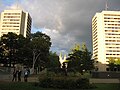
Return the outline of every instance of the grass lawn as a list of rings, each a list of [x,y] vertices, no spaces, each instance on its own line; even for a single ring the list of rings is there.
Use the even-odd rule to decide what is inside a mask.
[[[120,90],[120,83],[112,83],[114,84],[110,83],[112,84],[108,83],[110,84],[107,83],[103,84],[96,84],[94,85],[98,88],[92,90]]]
[[[33,85],[33,83],[17,82],[0,82],[0,90],[60,90],[58,89],[52,89],[48,88],[50,89],[46,88],[48,89],[45,88],[37,87]]]
[[[46,88],[36,87],[32,84],[34,83],[17,82],[16,83],[14,82],[0,82],[0,90],[64,90],[62,89],[54,89]],[[95,84],[97,88],[91,90],[120,90],[120,84]],[[80,90],[79,88],[78,90]]]

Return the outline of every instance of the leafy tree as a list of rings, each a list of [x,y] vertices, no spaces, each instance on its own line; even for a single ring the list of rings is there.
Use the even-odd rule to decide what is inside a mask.
[[[14,33],[10,32],[8,34],[4,34],[1,38],[1,46],[0,44],[2,51],[1,52],[2,54],[0,55],[4,55],[2,57],[2,62],[0,63],[2,63],[6,66],[8,63],[11,68],[11,64],[12,64],[14,68],[14,65],[19,63],[20,64],[24,64],[24,59],[25,61],[24,56],[27,58],[29,58],[26,56],[28,56],[27,52],[31,52],[29,51],[25,52],[26,50],[27,45],[26,47],[27,43],[28,45],[29,39],[25,38],[21,35],[18,35]]]
[[[108,60],[109,65],[108,63],[109,69],[110,71],[114,71],[115,63],[115,62],[114,58],[110,57],[109,58],[109,62]]]
[[[75,44],[75,46],[72,50],[72,52],[73,53],[69,54],[69,58],[67,58],[71,61],[68,63],[68,68],[73,68],[77,71],[81,72],[82,74],[83,71],[87,71],[93,69],[94,68],[93,61],[91,58],[92,55],[91,54],[88,50],[85,44],[82,45],[82,47],[81,49],[79,44]]]
[[[18,49],[16,53],[17,58],[16,56],[17,60],[17,63],[22,64],[26,66],[31,67],[32,62],[31,64],[32,57],[31,52],[32,54],[30,47],[30,39],[28,38],[23,37],[23,35],[18,35],[18,39],[17,41],[18,47]]]
[[[115,65],[120,65],[120,59],[119,57],[116,61],[115,59]]]
[[[118,71],[120,71],[120,58],[119,58],[115,61],[115,65]]]
[[[116,70],[120,71],[120,58],[116,59],[112,57],[109,57],[108,66],[109,66],[109,70],[112,71],[116,71]]]
[[[75,51],[74,53],[70,54],[69,55],[69,56],[68,60],[70,60],[68,63],[68,68],[72,68],[76,70],[76,71],[80,71],[81,73],[82,69],[82,64],[83,66],[81,56],[82,52],[80,51]]]
[[[52,53],[54,52],[50,51],[49,56],[48,68],[53,68],[60,67],[59,56],[55,53],[57,52]]]
[[[44,34],[40,32],[35,32],[37,33],[32,34],[31,43],[30,42],[31,47],[30,48],[32,52],[33,57],[32,55],[33,58],[32,61],[33,59],[32,63],[33,61],[32,66],[34,72],[34,68],[36,64],[36,67],[40,67],[38,66],[42,67],[46,67],[47,63],[48,65],[48,61],[49,57],[48,59],[49,54],[49,50],[51,45],[50,38],[50,37],[45,34]]]
[[[94,64],[93,66],[94,61],[91,59],[92,55],[91,52],[89,52],[84,42],[82,45],[82,50],[81,48],[82,53],[82,57],[83,65],[85,71],[89,70],[94,69]]]
[[[10,33],[6,34],[1,37],[0,48],[1,49],[0,56],[4,55],[4,59],[2,59],[2,63],[3,61],[5,65],[9,64],[10,68],[12,63],[14,67],[14,64],[21,64],[29,67],[33,67],[34,70],[34,67],[39,67],[39,66],[43,67],[47,66],[49,59],[49,50],[51,45],[50,38],[50,37],[45,34],[44,34],[40,32],[37,32],[31,35],[31,39],[27,38],[25,38],[21,35],[13,34],[15,33]]]
[[[15,60],[14,56],[17,50],[17,43],[16,45],[17,39],[17,35],[13,33],[7,33],[9,34],[5,34],[1,37],[1,41],[4,46],[3,45],[4,49],[4,55],[5,59],[3,60],[9,60],[5,63],[8,64],[9,64],[10,68],[12,63],[14,67],[15,61]]]

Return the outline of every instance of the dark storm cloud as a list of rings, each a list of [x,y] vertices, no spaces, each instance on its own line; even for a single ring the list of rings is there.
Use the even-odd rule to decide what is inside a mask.
[[[44,28],[43,32],[49,35],[50,35],[53,44],[52,45],[52,50],[59,52],[59,51],[68,52],[71,47],[76,43],[79,43],[86,42],[87,45],[89,50],[92,50],[91,37],[91,21],[96,12],[100,12],[105,9],[106,4],[106,0],[21,0],[20,3],[22,8],[30,13],[33,19],[33,26],[36,28]],[[108,10],[120,10],[120,0],[108,0]]]
[[[68,1],[66,5],[67,5],[64,12],[63,24],[65,25],[64,31],[63,32],[69,33],[71,34],[72,32],[72,37],[74,37],[76,41],[81,42],[79,43],[83,42],[87,42],[86,43],[90,50],[91,50],[92,46],[91,45],[91,22],[92,18],[95,14],[97,12],[102,12],[100,11],[105,10],[106,4],[106,0],[71,0],[69,1]],[[109,0],[107,4],[108,4],[108,10],[115,10],[115,8],[119,8],[120,10],[119,4],[120,6],[120,0]]]
[[[62,33],[62,35],[65,31],[65,33],[69,33],[71,35],[69,36],[75,38],[76,41],[74,42],[81,42],[79,43],[86,42],[87,46],[89,46],[90,51],[91,49],[91,20],[94,14],[98,11],[103,11],[101,10],[105,9],[105,2],[102,0],[71,0],[67,2],[66,7],[64,13],[64,17],[62,21],[63,21],[63,25],[65,25],[65,27]]]
[[[120,0],[108,0],[108,10],[119,10],[120,12]]]

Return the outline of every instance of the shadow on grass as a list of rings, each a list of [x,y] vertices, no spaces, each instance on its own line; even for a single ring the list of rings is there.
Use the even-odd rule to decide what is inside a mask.
[[[59,89],[47,88],[43,88],[36,86],[34,86],[34,83],[30,83],[20,82],[0,82],[0,90],[68,90],[66,89]],[[97,88],[93,89],[90,90],[119,90],[120,90],[120,84],[114,84],[116,83],[112,84],[95,84]],[[78,89],[76,90],[80,90],[82,89]],[[91,89],[87,89],[89,90]]]
[[[28,83],[22,82],[0,82],[0,90],[61,90],[61,89],[57,89],[47,88],[43,88],[34,86],[34,83],[30,83],[26,82]],[[62,90],[63,90],[64,89],[62,89]]]

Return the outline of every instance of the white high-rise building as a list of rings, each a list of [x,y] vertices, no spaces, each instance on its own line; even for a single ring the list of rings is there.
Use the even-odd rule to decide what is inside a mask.
[[[103,11],[100,13],[96,13],[92,20],[92,34],[93,50],[93,58],[97,61],[95,62],[96,68],[100,71],[106,71],[108,62],[111,57],[115,59],[120,58],[120,11]]]
[[[25,37],[29,37],[29,36],[31,32],[31,26],[32,20],[28,12],[24,12],[21,10],[5,10],[1,13],[0,24],[0,38],[3,34],[7,34],[8,32],[12,32],[17,34],[17,35],[21,34]]]

